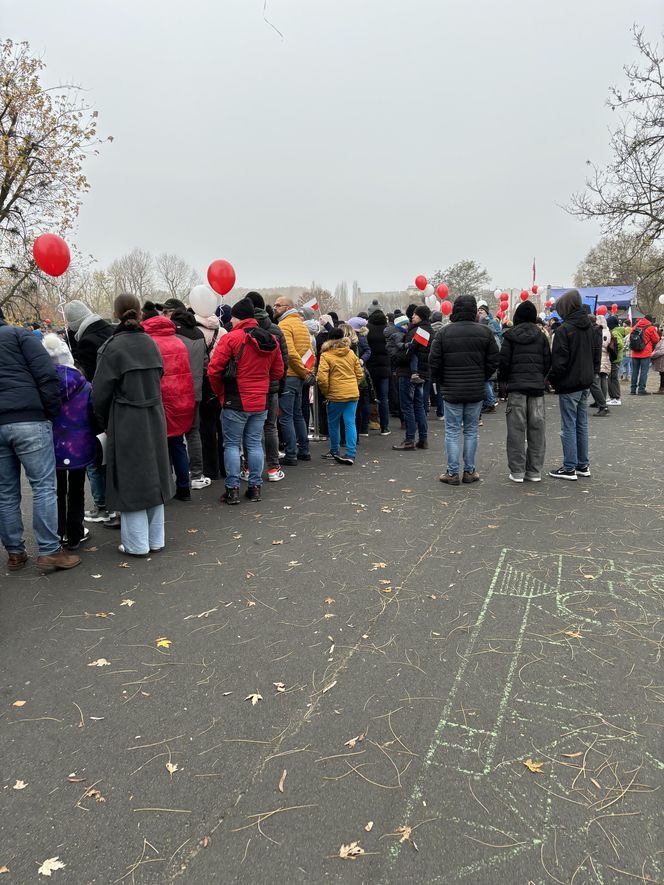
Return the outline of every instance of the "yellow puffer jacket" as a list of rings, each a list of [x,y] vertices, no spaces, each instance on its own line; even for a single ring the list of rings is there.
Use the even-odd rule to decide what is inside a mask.
[[[311,347],[311,341],[309,333],[301,317],[296,312],[282,318],[278,324],[284,335],[288,352],[288,361],[287,376],[296,376],[304,379],[309,372],[302,362],[302,357]]]
[[[350,348],[348,339],[344,338],[325,342],[322,347],[317,377],[317,381],[322,394],[326,399],[336,402],[347,402],[359,399],[359,383],[364,377],[364,372],[358,358]]]

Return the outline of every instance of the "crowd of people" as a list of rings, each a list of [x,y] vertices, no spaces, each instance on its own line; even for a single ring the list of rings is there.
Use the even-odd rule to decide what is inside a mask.
[[[496,410],[499,399],[506,402],[508,479],[517,483],[542,481],[546,450],[544,396],[558,394],[564,463],[548,475],[572,482],[591,475],[588,442],[589,397],[601,418],[621,402],[620,381],[629,378],[631,395],[645,395],[650,366],[660,373],[659,393],[664,395],[664,341],[650,316],[630,326],[616,318],[591,315],[575,289],[558,298],[555,317],[546,323],[529,300],[518,305],[510,322],[499,323],[485,302],[463,294],[455,299],[449,320],[423,303],[386,313],[377,301],[345,323],[333,312],[316,317],[314,310],[281,296],[269,307],[257,291],[209,316],[200,316],[175,297],[157,305],[124,293],[115,299],[113,323],[105,320],[78,299],[64,305],[65,330],[60,334],[35,326],[29,329],[7,324],[0,310],[0,536],[8,554],[8,570],[17,572],[28,563],[21,512],[21,468],[33,490],[33,528],[41,569],[68,569],[80,564],[79,547],[89,536],[88,522],[120,530],[119,552],[142,557],[165,547],[165,503],[189,501],[191,493],[223,478],[222,504],[241,503],[241,481],[246,481],[245,499],[260,503],[263,481],[280,482],[287,471],[311,460],[311,435],[330,443],[322,458],[350,467],[370,429],[389,436],[391,418],[398,418],[405,437],[391,447],[398,452],[429,449],[429,414],[445,422],[446,469],[438,478],[448,486],[478,482],[476,458],[482,415]],[[85,510],[86,476],[93,504]]]

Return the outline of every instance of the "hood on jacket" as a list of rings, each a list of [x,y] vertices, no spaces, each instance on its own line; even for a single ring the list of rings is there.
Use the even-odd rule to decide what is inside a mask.
[[[174,323],[193,329],[197,326],[195,315],[185,308],[178,308],[173,311],[170,318]]]
[[[607,322],[607,326],[611,331],[619,326],[619,321],[617,317],[613,316],[609,316],[606,321]]]
[[[646,318],[648,317],[643,317],[639,319],[635,325],[636,328],[645,328],[653,324]]]
[[[465,321],[475,321],[477,317],[477,303],[475,297],[470,295],[460,295],[455,299],[452,312],[450,319],[452,322]]]
[[[513,326],[504,332],[503,337],[510,342],[522,344],[529,344],[537,340],[542,334],[539,327],[536,323],[526,321]]]
[[[597,324],[603,328],[604,329],[608,329],[608,326],[606,317],[602,315],[598,315],[597,318]]]
[[[259,327],[264,329],[269,330],[273,324],[271,319],[269,315],[265,309],[261,308],[255,308],[254,315]]]
[[[88,383],[80,371],[67,365],[57,364],[56,369],[60,380],[61,388],[64,392],[64,397],[69,400],[84,387]]]
[[[350,350],[350,343],[348,338],[342,338],[340,339],[334,339],[326,341],[322,346],[321,353],[331,350],[335,350],[339,351],[340,356],[345,356]]]
[[[579,329],[588,329],[591,325],[591,321],[588,312],[582,307],[573,309],[564,317],[564,323],[570,323]]]
[[[176,331],[175,326],[171,319],[160,315],[158,315],[143,321],[142,325],[145,331],[151,336],[166,336],[175,335]]]
[[[383,311],[379,308],[369,314],[367,324],[371,326],[376,326],[383,327],[387,325],[387,318]]]
[[[267,330],[259,326],[256,319],[246,319],[238,322],[232,331],[242,330],[251,334],[245,334],[244,343],[261,356],[268,356],[278,347],[275,337]]]
[[[193,314],[197,325],[213,332],[221,328],[219,318],[215,315],[208,317],[203,317],[197,314]]]
[[[74,367],[74,360],[71,352],[66,342],[55,333],[48,333],[42,338],[42,343],[55,365]]]

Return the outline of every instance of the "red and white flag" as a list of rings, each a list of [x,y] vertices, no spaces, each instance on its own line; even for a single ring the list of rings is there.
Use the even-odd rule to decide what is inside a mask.
[[[303,364],[307,369],[311,369],[315,363],[315,355],[311,349],[307,349],[307,351],[303,354],[302,359]]]
[[[428,346],[430,338],[430,334],[426,329],[422,329],[418,326],[412,339],[424,347]]]
[[[632,313],[631,304],[630,304],[628,308],[628,319],[630,326],[633,325]]]
[[[303,307],[311,308],[312,310],[317,311],[319,310],[318,300],[314,297],[303,305]]]

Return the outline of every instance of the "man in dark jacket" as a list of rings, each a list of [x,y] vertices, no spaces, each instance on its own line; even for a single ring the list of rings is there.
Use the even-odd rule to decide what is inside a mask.
[[[388,353],[385,332],[387,325],[387,318],[379,307],[373,309],[372,302],[367,323],[368,332],[367,339],[371,355],[366,365],[371,377],[377,396],[381,435],[389,435],[389,393],[391,370],[391,361]]]
[[[64,314],[68,329],[68,338],[74,358],[88,381],[92,382],[96,369],[98,351],[105,341],[113,335],[113,326],[91,311],[89,307],[80,300],[74,300],[64,305]],[[106,468],[92,463],[86,468],[94,504],[93,509],[85,511],[85,522],[103,522],[112,527],[120,526],[116,512],[109,512],[106,507]]]
[[[590,477],[588,442],[588,391],[599,371],[601,360],[601,344],[592,327],[588,313],[584,310],[579,292],[574,289],[563,294],[556,303],[556,309],[563,320],[554,337],[552,351],[552,362],[549,380],[559,396],[559,405],[561,417],[561,434],[563,450],[563,466],[549,474],[554,477],[574,481],[579,475]]]
[[[432,347],[429,362],[432,380],[441,386],[444,399],[445,427],[445,439],[448,463],[446,472],[440,476],[440,481],[450,485],[459,485],[460,436],[462,425],[464,435],[463,456],[464,464],[463,483],[474,483],[480,478],[475,468],[479,420],[485,393],[485,384],[498,367],[499,352],[492,329],[487,325],[478,323],[475,297],[461,295],[455,300],[450,323],[436,334]]]
[[[25,329],[7,325],[0,309],[0,538],[8,553],[8,571],[19,571],[28,561],[21,510],[21,464],[31,486],[33,495],[33,524],[39,553],[36,564],[43,569],[55,568],[68,569],[80,564],[80,557],[62,550],[57,530],[58,526],[55,455],[51,422],[61,410],[58,376],[53,362],[39,339]]]
[[[416,448],[428,449],[428,426],[426,406],[428,406],[430,383],[429,356],[433,333],[430,321],[431,312],[427,305],[419,305],[414,307],[411,317],[411,322],[393,358],[396,366],[399,394],[400,406],[405,424],[405,438],[401,443],[391,446],[394,451],[410,451]],[[416,430],[419,438],[415,443]]]
[[[279,408],[279,396],[283,391],[285,381],[281,380],[270,380],[267,401],[267,415],[264,426],[265,454],[267,465],[267,475],[268,481],[275,482],[284,479],[285,475],[280,465],[279,458],[278,420]],[[283,331],[271,319],[265,308],[264,298],[258,292],[252,291],[245,296],[252,302],[254,309],[254,315],[259,327],[271,333],[276,339],[279,346],[284,366],[284,378],[288,367],[288,351]]]
[[[539,482],[544,464],[545,452],[545,406],[544,401],[545,379],[551,366],[551,352],[547,337],[537,324],[537,311],[533,302],[527,301],[518,305],[513,318],[513,326],[504,333],[500,352],[499,385],[507,391],[506,419],[507,423],[507,457],[511,480],[518,483],[525,480]]]

